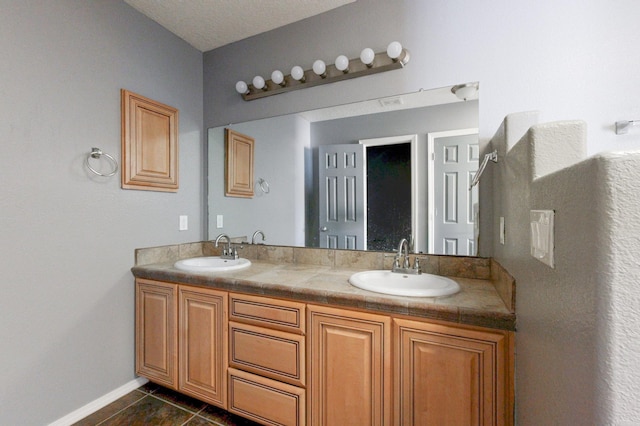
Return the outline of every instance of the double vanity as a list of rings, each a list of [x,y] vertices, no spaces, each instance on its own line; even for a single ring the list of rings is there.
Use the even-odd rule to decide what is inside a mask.
[[[206,242],[137,250],[133,273],[136,278],[136,372],[152,381],[266,425],[492,424],[513,424],[513,377],[515,314],[515,283],[506,271],[492,259],[419,255],[422,275],[435,274],[435,289],[452,285],[444,277],[460,287],[457,293],[436,297],[414,297],[384,294],[389,279],[398,281],[396,286],[413,288],[409,274],[382,275],[393,268],[394,258],[386,253],[256,245],[243,246],[240,262],[202,258],[221,255],[212,243]],[[384,287],[373,291],[362,289],[375,284]]]

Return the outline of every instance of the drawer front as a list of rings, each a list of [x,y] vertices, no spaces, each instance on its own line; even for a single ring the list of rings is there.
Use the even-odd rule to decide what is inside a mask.
[[[301,303],[247,295],[237,294],[232,293],[229,300],[230,308],[229,320],[246,323],[299,334],[304,334],[305,330],[305,304]]]
[[[293,334],[240,323],[229,322],[229,365],[233,367],[258,374],[298,386],[305,386],[305,337]]]
[[[229,402],[228,411],[240,415],[265,425],[280,425],[303,426],[305,422],[305,390],[300,388],[231,368],[229,368],[228,389]]]

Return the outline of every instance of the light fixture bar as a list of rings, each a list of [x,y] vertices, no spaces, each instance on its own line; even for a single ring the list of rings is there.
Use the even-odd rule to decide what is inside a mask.
[[[284,82],[280,84],[276,84],[271,80],[266,80],[264,88],[258,89],[252,84],[247,85],[247,91],[241,95],[244,100],[248,101],[262,98],[295,90],[331,83],[402,68],[406,65],[409,60],[409,54],[404,48],[402,54],[399,58],[395,59],[390,58],[387,52],[376,53],[374,58],[373,63],[370,67],[366,65],[358,58],[349,60],[348,68],[348,72],[338,70],[334,64],[326,64],[326,69],[323,75],[316,74],[312,69],[304,70],[304,78],[300,81],[296,80],[289,75],[284,76]]]

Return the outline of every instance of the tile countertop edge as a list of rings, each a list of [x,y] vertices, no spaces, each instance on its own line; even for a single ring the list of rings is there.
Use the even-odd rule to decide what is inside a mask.
[[[434,298],[421,298],[399,297],[367,292],[342,291],[338,289],[314,288],[310,286],[267,283],[256,279],[240,278],[231,273],[216,275],[185,272],[174,268],[168,262],[131,267],[134,277],[139,278],[221,289],[234,292],[283,298],[310,303],[316,303],[372,311],[389,314],[403,315],[420,318],[511,331],[516,330],[516,314],[512,312],[501,312],[442,304],[437,304],[430,302]]]

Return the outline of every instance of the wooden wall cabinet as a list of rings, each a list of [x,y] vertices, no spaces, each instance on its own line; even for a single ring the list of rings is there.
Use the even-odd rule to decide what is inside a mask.
[[[130,189],[177,192],[179,186],[178,179],[178,110],[132,92],[122,89],[121,93],[122,125],[122,188]]]
[[[387,316],[316,306],[308,306],[309,340],[309,375],[308,391],[310,396],[309,425],[391,425],[392,403],[391,359],[391,319]]]
[[[226,176],[225,195],[231,197],[253,198],[254,194],[254,146],[255,140],[249,136],[240,133],[227,128],[225,130],[225,148],[226,155],[225,164]]]

